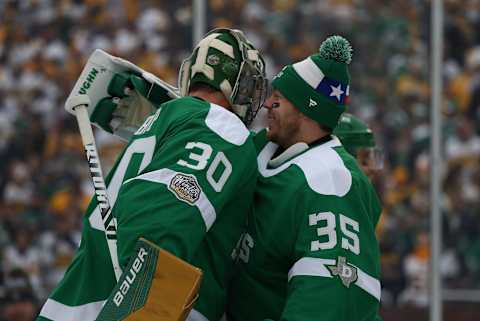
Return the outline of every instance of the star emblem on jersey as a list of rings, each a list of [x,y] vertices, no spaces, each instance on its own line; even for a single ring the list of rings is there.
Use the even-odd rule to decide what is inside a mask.
[[[358,277],[357,268],[351,265],[346,262],[346,258],[344,257],[339,256],[337,260],[337,265],[335,266],[328,266],[328,267],[331,272],[333,276],[339,276],[344,286],[348,287],[349,289],[350,284],[356,281]]]
[[[309,106],[310,107],[315,107],[317,106],[317,102],[311,98],[310,97]]]
[[[342,96],[345,92],[341,89],[341,85],[339,83],[337,87],[330,85],[330,86],[332,90],[330,94],[331,97],[336,97],[338,101],[340,101]]]

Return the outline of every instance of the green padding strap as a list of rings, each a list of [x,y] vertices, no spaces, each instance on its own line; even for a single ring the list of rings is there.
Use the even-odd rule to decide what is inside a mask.
[[[127,267],[124,271],[96,320],[97,321],[113,321],[122,320],[132,313],[143,307],[147,300],[152,281],[156,268],[158,257],[158,249],[148,242],[141,239],[137,242],[136,255],[131,258]]]
[[[132,74],[125,72],[121,73],[119,73],[114,76],[110,82],[107,89],[108,94],[114,97],[124,98],[126,95],[124,90],[126,87],[130,87],[130,75]]]
[[[97,104],[90,116],[90,121],[99,125],[103,129],[109,132],[109,133],[113,133],[110,123],[112,119],[112,114],[118,106],[113,102],[111,97],[105,97],[100,100]]]
[[[133,74],[130,79],[135,89],[147,99],[157,107],[163,103],[172,99],[168,94],[168,90],[160,86],[155,83],[151,83],[140,77]]]
[[[168,95],[168,91],[164,88],[154,83],[150,83],[138,75],[134,73],[128,72],[123,72],[115,75],[110,82],[107,92],[112,96],[122,98],[126,96],[124,91],[125,87],[128,87],[137,90],[139,93],[156,106],[158,106],[167,101],[171,100],[173,98]]]

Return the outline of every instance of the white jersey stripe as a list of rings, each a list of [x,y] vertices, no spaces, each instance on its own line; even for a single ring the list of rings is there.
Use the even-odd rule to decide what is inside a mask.
[[[381,286],[380,281],[364,272],[364,271],[355,266],[357,268],[358,278],[355,284],[373,296],[379,301],[380,301],[381,293]]]
[[[257,160],[259,172],[263,177],[271,177],[287,169],[293,164],[297,165],[302,171],[306,179],[309,188],[319,194],[326,195],[333,195],[343,197],[349,192],[352,185],[352,175],[337,152],[333,147],[342,146],[338,138],[334,137],[331,141],[312,148],[303,154],[304,148],[290,148],[278,156],[270,163],[279,145],[272,142],[267,143],[258,155]],[[281,155],[284,153],[288,153],[289,160],[280,165],[275,160],[286,158]],[[271,168],[267,165],[276,165],[279,167]],[[293,153],[299,153],[296,157]]]
[[[55,321],[94,321],[98,316],[106,300],[86,304],[79,306],[67,306],[52,299],[48,299],[41,311],[39,316]],[[210,321],[205,316],[193,308],[185,321]]]
[[[296,262],[290,270],[288,274],[288,278],[289,282],[294,276],[314,276],[332,278],[331,272],[327,267],[328,265],[335,266],[337,261],[333,259],[324,259],[308,257],[304,257]],[[364,272],[360,268],[356,267],[358,277],[354,284],[362,289],[380,301],[381,293],[381,288],[380,281]]]
[[[205,316],[196,310],[194,309],[192,309],[187,318],[186,321],[209,321]]]
[[[163,168],[155,171],[149,172],[143,174],[125,181],[124,184],[126,184],[134,180],[139,179],[164,184],[169,187],[171,181],[177,174],[183,175],[187,175],[167,168]],[[203,191],[201,191],[199,198],[193,205],[197,207],[201,215],[206,227],[207,232],[216,220],[216,213],[215,209]],[[176,196],[174,192],[172,193]]]
[[[44,305],[41,311],[39,316],[55,321],[94,321],[97,317],[103,306],[105,300],[90,303],[78,306],[68,306],[49,298]]]
[[[296,71],[298,75],[314,89],[316,89],[323,79],[324,75],[320,68],[316,64],[310,57],[294,64],[293,65],[294,70]]]
[[[205,119],[205,122],[208,128],[214,132],[224,140],[228,142],[237,146],[243,145],[247,140],[250,134],[248,130],[239,118],[233,113],[229,111],[225,108],[214,104],[210,104],[210,108],[208,114]]]
[[[290,270],[288,274],[288,281],[295,276],[300,275],[305,275],[325,277],[332,277],[330,272],[326,266],[329,265],[335,265],[336,261],[333,259],[322,259],[318,258],[304,257],[296,262]]]

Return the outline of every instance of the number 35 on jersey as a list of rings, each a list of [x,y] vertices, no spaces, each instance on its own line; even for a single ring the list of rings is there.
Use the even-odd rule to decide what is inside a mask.
[[[319,239],[311,242],[311,252],[315,251],[331,249],[336,246],[338,241],[337,236],[338,234],[340,239],[342,248],[350,251],[357,255],[360,255],[360,244],[358,235],[359,231],[359,223],[356,221],[342,214],[338,214],[339,226],[338,228],[336,217],[332,212],[320,212],[320,213],[309,214],[309,226],[317,226],[317,235]],[[339,228],[340,233],[337,233]]]

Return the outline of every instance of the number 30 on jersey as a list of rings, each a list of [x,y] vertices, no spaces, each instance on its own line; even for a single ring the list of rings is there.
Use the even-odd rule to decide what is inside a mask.
[[[226,157],[224,153],[220,151],[215,156],[206,173],[206,178],[208,182],[216,192],[220,192],[232,172],[232,166],[230,162]],[[188,156],[188,160],[180,159],[176,164],[196,170],[201,170],[205,169],[211,156],[213,151],[212,147],[208,144],[200,142],[188,142],[185,147],[186,150],[191,150]],[[217,173],[221,173],[216,178],[213,175]]]

